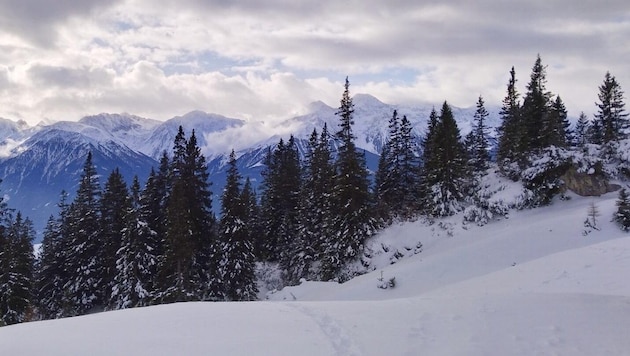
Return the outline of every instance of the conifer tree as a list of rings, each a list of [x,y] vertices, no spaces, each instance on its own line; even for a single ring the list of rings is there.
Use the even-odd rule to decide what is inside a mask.
[[[543,133],[544,139],[548,146],[563,147],[567,147],[571,141],[570,124],[568,120],[566,108],[559,94],[552,103],[547,116],[547,121],[546,128]]]
[[[136,175],[130,189],[128,209],[125,214],[125,226],[122,231],[121,246],[116,253],[116,272],[113,283],[109,309],[121,309],[133,307],[145,306],[150,304],[153,296],[153,288],[152,284],[156,270],[157,264],[155,232],[150,229],[142,214],[140,184]]]
[[[519,166],[522,162],[526,145],[526,132],[522,117],[522,111],[516,86],[517,78],[516,80],[514,67],[511,68],[509,81],[507,85],[507,93],[503,101],[500,113],[502,122],[498,130],[499,132],[497,157],[497,161],[500,169],[509,177],[515,181],[518,177]]]
[[[588,118],[584,112],[581,112],[579,116],[575,126],[574,141],[574,145],[579,148],[583,148],[587,143],[590,143],[589,132],[590,127]]]
[[[624,231],[630,231],[630,197],[626,189],[622,188],[619,193],[618,198],[616,202],[617,209],[614,215],[613,219],[620,227]]]
[[[370,199],[368,187],[368,176],[364,158],[362,154],[358,153],[354,141],[355,137],[352,130],[354,108],[349,92],[349,82],[347,78],[337,114],[340,119],[339,130],[335,135],[339,145],[337,159],[335,163],[336,170],[335,183],[333,193],[334,209],[337,213],[334,229],[337,233],[334,242],[325,246],[322,266],[324,279],[340,278],[344,280],[347,276],[339,275],[344,264],[358,257],[362,251],[364,240],[373,234],[377,226],[370,210]]]
[[[301,278],[314,279],[321,279],[320,271],[316,267],[322,256],[322,247],[331,241],[333,221],[332,198],[333,179],[335,173],[329,143],[330,137],[327,126],[325,124],[320,135],[314,129],[310,137],[306,151],[303,173],[303,182],[300,195],[299,210],[299,228],[297,236],[292,247],[293,253],[291,264],[292,268],[287,275],[287,282],[291,284],[297,284]]]
[[[123,234],[127,226],[126,222],[127,216],[131,209],[131,204],[127,187],[123,177],[117,167],[109,176],[105,184],[100,201],[100,239],[101,241],[99,254],[102,266],[101,274],[104,302],[108,304],[111,295],[115,277],[117,276],[117,253],[122,246]]]
[[[549,146],[551,143],[546,133],[554,126],[550,121],[549,115],[550,109],[551,93],[546,90],[546,66],[543,66],[540,56],[538,56],[532,70],[526,93],[523,102],[522,112],[526,135],[526,148],[523,152],[533,152]]]
[[[381,218],[388,220],[395,215],[400,212],[402,203],[399,191],[400,187],[398,183],[402,173],[398,152],[400,144],[400,119],[395,109],[389,121],[389,135],[383,147],[379,158],[378,169],[375,176],[375,187],[376,201]]]
[[[250,178],[247,177],[242,189],[240,198],[245,207],[245,214],[246,218],[245,222],[249,236],[248,239],[252,244],[255,257],[258,259],[259,254],[257,250],[258,246],[257,243],[262,233],[260,218],[260,209],[256,192],[252,185]]]
[[[62,234],[63,246],[67,250],[66,259],[66,270],[68,274],[68,279],[65,286],[64,316],[72,316],[84,314],[103,305],[104,297],[102,273],[104,266],[99,254],[102,242],[99,235],[99,198],[101,194],[98,177],[92,159],[92,154],[89,152],[84,165],[77,194],[64,217],[64,224]]]
[[[598,111],[595,115],[596,122],[602,130],[602,143],[606,143],[619,140],[625,138],[626,134],[625,130],[629,127],[630,123],[628,119],[628,113],[625,112],[625,104],[623,100],[624,93],[613,75],[608,72],[604,76],[604,81],[600,87],[598,96],[599,102],[597,103]]]
[[[67,277],[64,268],[63,247],[61,244],[61,236],[59,220],[52,216],[50,216],[44,229],[42,243],[40,247],[39,257],[36,263],[35,286],[35,293],[39,317],[43,319],[50,319],[57,318],[61,310],[63,310],[63,296],[64,292],[63,287]]]
[[[489,153],[488,128],[485,121],[489,114],[485,108],[485,104],[482,96],[479,96],[477,103],[477,108],[474,117],[474,125],[471,132],[472,134],[472,140],[470,150],[470,156],[471,166],[475,175],[485,175],[489,165],[490,157]]]
[[[282,138],[274,150],[269,150],[265,160],[265,169],[262,174],[264,179],[261,201],[261,216],[263,232],[262,255],[264,260],[281,263],[281,268],[286,270],[290,261],[290,246],[296,235],[297,228],[298,208],[301,180],[300,161],[295,140],[292,135],[286,144]]]
[[[155,241],[155,250],[154,254],[157,256],[162,256],[164,252],[164,248],[166,241],[166,205],[168,200],[168,196],[172,186],[171,181],[172,176],[170,171],[171,167],[170,160],[165,150],[161,157],[158,172],[152,168],[141,196],[141,213],[149,228],[153,233]]]
[[[246,206],[241,198],[240,181],[241,177],[238,171],[235,154],[233,149],[229,158],[226,184],[221,199],[221,216],[219,224],[219,234],[221,257],[220,266],[224,298],[231,301],[239,301],[256,300],[258,292],[255,279],[255,257],[250,232],[248,231]]]
[[[415,153],[411,124],[405,115],[402,119],[398,118],[397,110],[395,110],[389,124],[389,136],[384,146],[379,159],[379,167],[376,174],[375,181],[376,201],[381,218],[388,220],[392,217],[410,218],[417,209],[417,201],[419,197],[418,184],[418,165]]]
[[[423,168],[423,175],[428,192],[426,203],[426,208],[431,216],[444,216],[451,215],[460,210],[466,184],[466,156],[457,125],[453,116],[452,111],[448,103],[444,102],[438,122],[430,135],[434,137],[434,145],[430,151],[431,155],[427,160]]]
[[[24,219],[19,211],[16,218],[10,222],[8,228],[2,227],[0,233],[0,325],[9,325],[26,321],[27,313],[32,306],[34,257],[32,244],[35,234],[32,223],[28,218]]]
[[[217,255],[213,250],[216,246],[214,217],[211,212],[212,200],[205,158],[201,154],[193,131],[189,140],[187,141],[182,127],[180,126],[174,142],[173,155],[170,171],[171,190],[166,203],[166,212],[165,251],[159,267],[159,279],[160,291],[156,297],[162,302],[169,302],[208,299],[214,299],[218,292],[218,276],[212,274],[217,272],[216,261],[211,258]]]
[[[403,114],[399,130],[399,136],[398,157],[400,168],[400,176],[399,181],[401,201],[402,202],[399,214],[404,218],[411,218],[419,209],[419,200],[421,194],[419,190],[420,165],[418,161],[417,152],[417,143],[415,138],[412,133],[412,127],[411,123],[407,117]]]

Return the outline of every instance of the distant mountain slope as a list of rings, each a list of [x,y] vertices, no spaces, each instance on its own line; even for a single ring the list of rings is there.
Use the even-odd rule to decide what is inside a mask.
[[[225,180],[225,162],[232,147],[244,147],[237,152],[238,166],[243,176],[251,178],[256,188],[261,181],[262,162],[267,148],[277,144],[280,138],[289,139],[289,133],[294,135],[302,156],[313,129],[320,131],[325,123],[332,136],[338,129],[339,118],[334,113],[338,110],[321,102],[312,103],[307,114],[286,120],[272,127],[200,111],[193,111],[163,122],[127,114],[101,114],[85,117],[77,122],[64,121],[28,127],[25,123],[0,119],[0,177],[3,181],[0,189],[11,206],[33,219],[37,230],[41,232],[48,217],[57,211],[56,206],[61,191],[66,190],[72,198],[75,192],[82,165],[89,150],[93,151],[95,164],[104,181],[112,170],[118,167],[129,182],[135,173],[143,180],[157,163],[163,152],[171,153],[173,141],[180,124],[188,137],[194,129],[200,148],[207,158],[216,208]],[[379,153],[388,136],[388,122],[395,108],[400,116],[407,115],[413,126],[413,133],[420,138],[424,133],[431,108],[388,105],[369,95],[357,94],[355,98],[354,129],[358,149],[363,150],[370,170],[376,171]],[[462,109],[452,108],[463,135],[470,130],[475,108]],[[491,114],[488,120],[489,126],[498,125],[498,111],[488,108]],[[256,142],[249,142],[253,136]]]

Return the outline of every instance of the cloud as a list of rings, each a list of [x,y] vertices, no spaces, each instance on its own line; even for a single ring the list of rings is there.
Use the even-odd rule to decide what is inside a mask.
[[[60,24],[74,16],[83,16],[88,15],[93,11],[115,5],[120,1],[102,0],[64,0],[52,1],[30,0],[3,0],[0,4],[0,23],[2,23],[5,31],[9,31],[18,36],[41,45],[47,45],[47,43],[55,40],[56,33],[55,26]]]
[[[267,123],[302,113],[306,104],[317,99],[337,107],[344,77],[349,74],[353,93],[367,92],[389,103],[439,103],[445,99],[457,106],[473,106],[480,93],[489,105],[499,105],[504,94],[510,68],[516,66],[519,89],[523,92],[537,53],[548,66],[548,90],[561,95],[571,114],[593,111],[597,88],[608,69],[624,87],[630,84],[630,8],[625,1],[552,1],[513,2],[484,0],[416,1],[409,0],[289,1],[121,0],[62,0],[58,1],[8,0],[0,3],[1,42],[0,55],[0,88],[10,86],[0,98],[0,115],[38,121],[42,118],[71,119],[98,112],[128,112],[163,120],[196,109]]]

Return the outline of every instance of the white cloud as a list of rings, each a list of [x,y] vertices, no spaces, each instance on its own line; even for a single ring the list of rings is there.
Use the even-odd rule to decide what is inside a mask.
[[[28,119],[32,124],[44,118],[73,119],[99,112],[128,112],[163,120],[196,109],[252,120],[270,121],[300,113],[308,102],[319,100],[337,106],[345,76],[350,75],[353,93],[366,92],[392,103],[448,102],[460,106],[472,106],[481,93],[489,105],[500,105],[511,66],[515,65],[522,93],[537,53],[548,66],[548,89],[562,96],[571,114],[594,111],[597,89],[608,69],[625,88],[630,87],[630,10],[624,1],[608,1],[604,7],[599,1],[533,1],[517,3],[501,1],[390,1],[257,1],[147,0],[105,1],[101,0],[46,2],[31,0],[9,0],[0,4],[0,39],[3,44],[0,53],[0,116]]]

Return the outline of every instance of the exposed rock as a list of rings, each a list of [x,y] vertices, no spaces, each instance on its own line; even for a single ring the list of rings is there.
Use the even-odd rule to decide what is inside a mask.
[[[564,188],[572,191],[581,196],[599,196],[609,192],[612,192],[617,190],[621,187],[615,184],[610,184],[604,175],[596,171],[590,174],[578,172],[575,167],[570,167],[560,178],[564,183]]]

